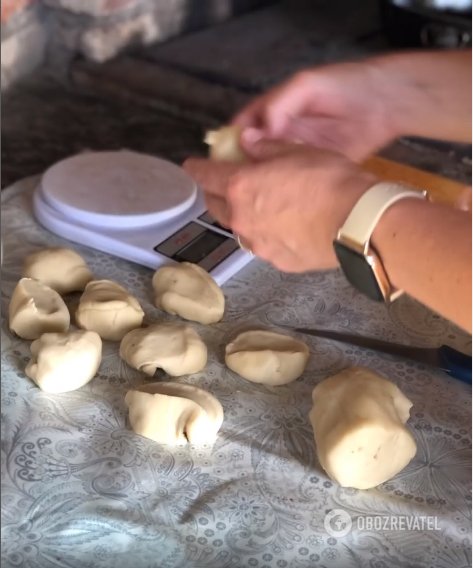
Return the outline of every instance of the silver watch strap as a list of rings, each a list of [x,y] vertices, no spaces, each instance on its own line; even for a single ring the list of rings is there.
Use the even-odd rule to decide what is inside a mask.
[[[401,199],[410,198],[425,199],[427,193],[410,189],[396,183],[388,183],[382,182],[375,185],[366,192],[358,201],[339,232],[339,237],[347,238],[356,243],[362,246],[369,241],[376,226],[381,217],[388,208]]]

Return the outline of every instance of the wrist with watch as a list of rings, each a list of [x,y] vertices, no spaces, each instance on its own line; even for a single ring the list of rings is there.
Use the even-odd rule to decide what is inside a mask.
[[[427,193],[413,190],[396,183],[378,183],[365,192],[355,205],[339,232],[333,244],[335,253],[342,270],[348,280],[355,288],[374,301],[388,303],[393,301],[402,295],[404,291],[395,289],[391,283],[379,255],[370,242],[373,233],[381,217],[392,205],[403,199],[427,199]]]

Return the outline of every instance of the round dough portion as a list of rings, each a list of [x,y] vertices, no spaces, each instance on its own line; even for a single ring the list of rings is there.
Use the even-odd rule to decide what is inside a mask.
[[[409,417],[412,404],[403,394],[397,386],[377,373],[363,367],[354,367],[346,370],[321,382],[313,391],[313,407],[310,414],[320,464],[330,477],[343,487],[350,487],[358,489],[370,489],[389,480],[402,470],[416,454],[416,442],[405,425]]]
[[[56,291],[61,295],[84,290],[86,285],[94,278],[93,273],[90,271],[82,257],[72,250],[64,248],[48,248],[32,254],[26,258],[23,270],[23,277],[33,278],[42,282]]]
[[[153,285],[155,296],[155,305],[171,315],[177,315],[185,319],[203,324],[210,324],[220,321],[223,317],[225,306],[225,299],[222,291],[210,275],[203,268],[191,263],[184,262],[175,266],[165,266],[158,269],[153,278]]]
[[[66,332],[70,325],[70,315],[67,307],[60,295],[49,287],[37,280],[26,278],[22,278],[18,283],[13,293],[9,307],[9,326],[12,332],[24,339],[33,340],[39,338],[43,333],[52,332]]]
[[[303,374],[309,357],[309,349],[305,343],[288,336],[268,331],[255,330],[241,333],[236,339],[226,346],[225,355],[225,362],[230,369],[249,381],[265,384],[271,386],[280,386],[294,381]]]
[[[204,368],[207,362],[207,348],[196,331],[184,324],[176,323],[154,324],[148,328],[132,330],[123,339],[120,346],[120,357],[126,361],[130,366],[152,376],[158,368],[163,369],[168,374],[175,377],[199,372]]]
[[[204,141],[210,146],[209,155],[212,160],[240,163],[248,161],[248,156],[241,147],[240,142],[240,137],[242,132],[242,128],[238,126],[231,125],[222,127],[218,130],[207,132]]]
[[[94,377],[98,370],[102,359],[102,342],[100,337],[97,333],[88,331],[73,331],[66,333],[46,333],[31,344],[31,360],[27,366],[25,372],[42,390],[48,393],[62,393],[75,390],[85,385]]]
[[[188,384],[172,382],[158,382],[144,385],[137,389],[141,392],[146,392],[150,394],[163,394],[168,396],[172,396],[186,398],[195,402],[205,411],[211,423],[211,430],[214,432],[213,437],[219,431],[224,419],[223,407],[216,397],[209,392],[199,387]]]
[[[128,406],[130,423],[134,432],[162,444],[168,444],[172,445],[190,443],[198,445],[213,442],[223,421],[223,411],[219,402],[213,396],[199,388],[177,383],[158,383],[136,391],[130,391],[126,394],[125,401]],[[204,403],[202,407],[198,401]]]
[[[114,341],[121,341],[126,334],[132,330],[140,327],[143,321],[144,313],[139,303],[125,288],[114,282],[107,280],[91,281],[87,285],[79,303],[75,318],[78,327],[90,331],[95,331],[103,339]]]

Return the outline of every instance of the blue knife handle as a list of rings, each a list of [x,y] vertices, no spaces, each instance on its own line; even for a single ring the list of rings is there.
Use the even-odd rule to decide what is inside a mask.
[[[465,383],[472,385],[472,357],[458,351],[449,346],[444,345],[439,348],[439,355],[446,372],[453,377],[460,380]]]

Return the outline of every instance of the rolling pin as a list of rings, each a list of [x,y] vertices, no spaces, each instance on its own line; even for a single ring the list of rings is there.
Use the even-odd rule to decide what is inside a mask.
[[[462,194],[470,188],[458,182],[408,166],[379,157],[373,157],[365,161],[363,165],[365,169],[371,172],[384,181],[388,181],[404,183],[415,189],[422,191],[427,191],[431,200],[446,204],[455,205]]]

